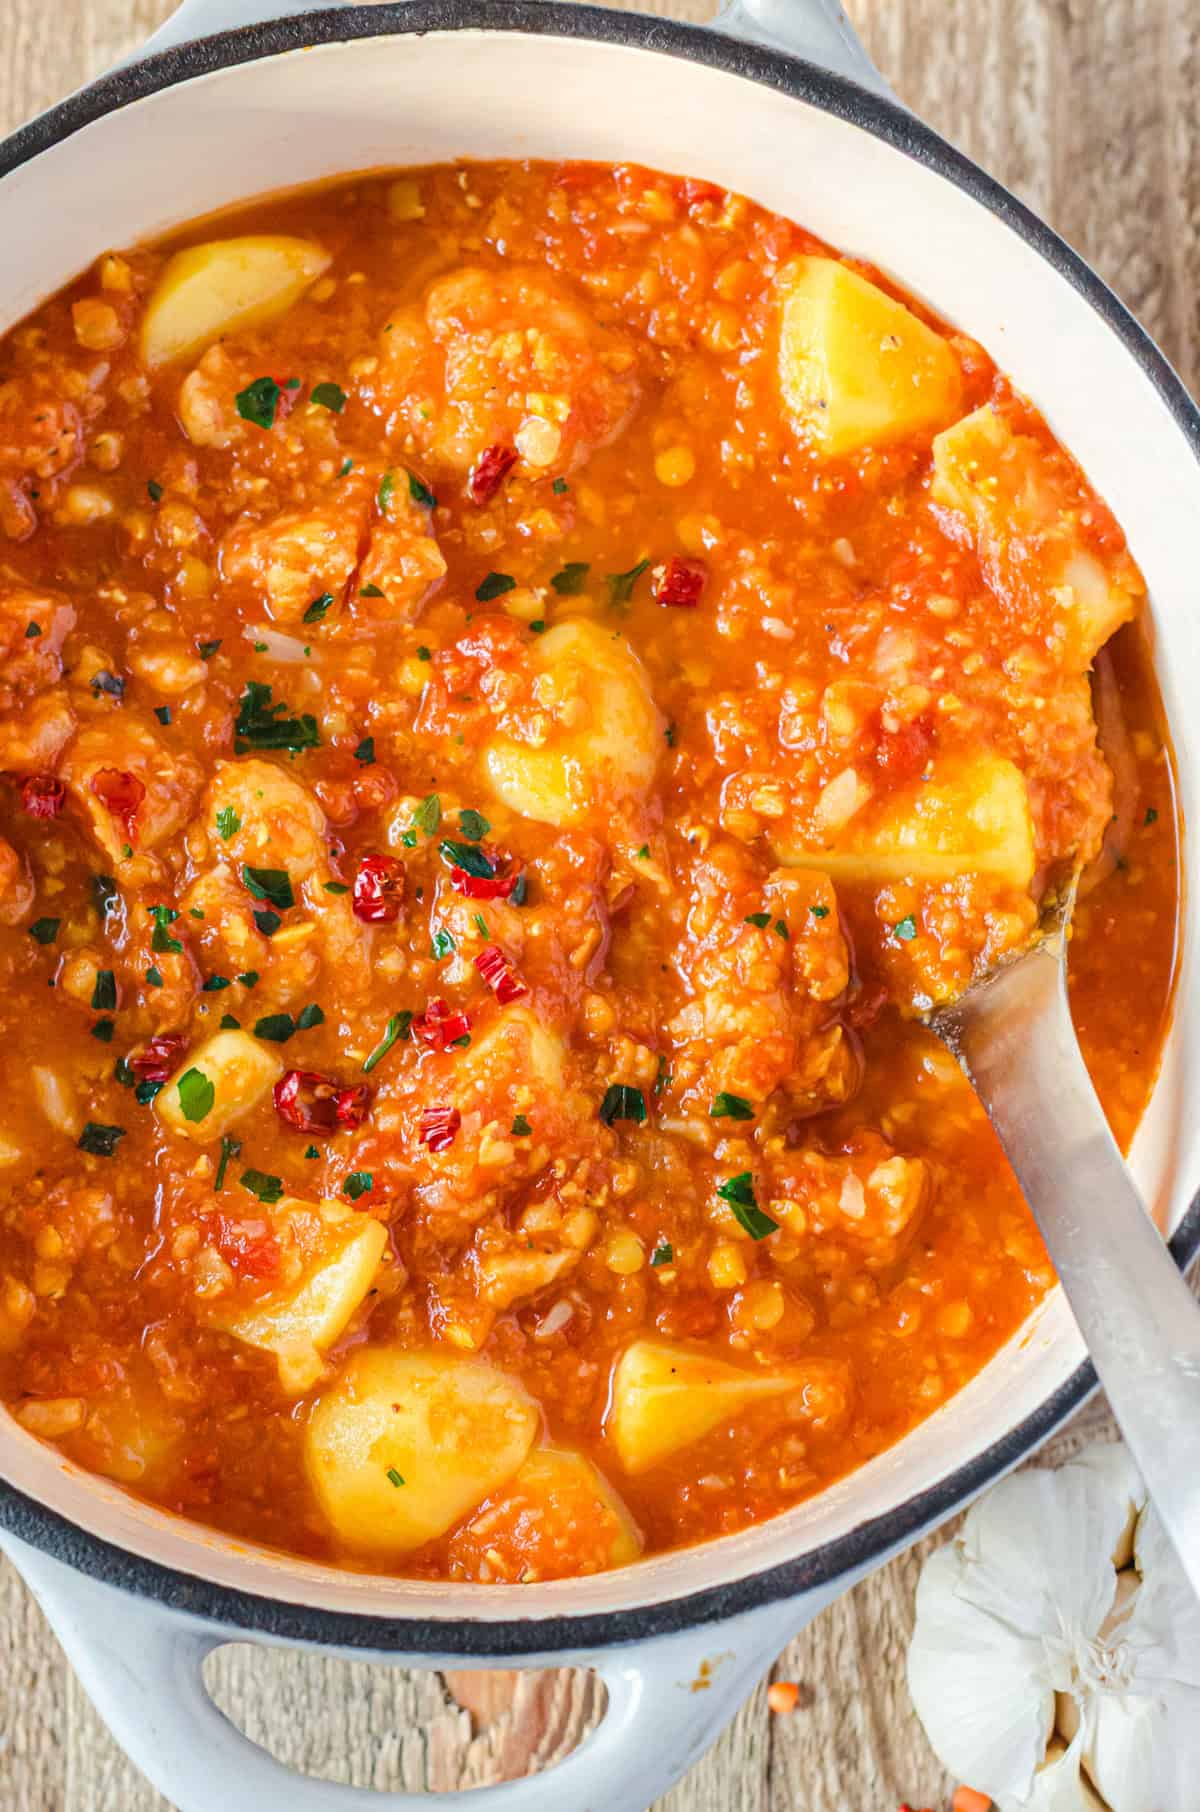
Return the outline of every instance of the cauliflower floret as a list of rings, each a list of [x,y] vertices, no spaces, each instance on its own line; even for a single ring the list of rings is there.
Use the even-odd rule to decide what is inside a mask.
[[[379,395],[396,428],[411,435],[427,459],[464,473],[492,446],[515,450],[523,469],[537,475],[569,471],[618,435],[639,398],[633,348],[622,337],[601,326],[561,283],[543,273],[524,269],[497,271],[468,267],[439,278],[428,290],[423,306],[395,312],[382,336],[383,366]]]
[[[427,512],[393,492],[387,504],[388,519],[375,526],[360,573],[353,602],[356,615],[375,621],[412,622],[421,608],[445,576],[448,567],[435,537],[430,533]]]
[[[342,497],[305,510],[288,510],[263,523],[243,516],[222,540],[220,559],[223,577],[236,587],[252,590],[265,604],[274,621],[297,624],[316,597],[324,593],[341,594],[358,562],[365,512],[352,498]]]
[[[23,919],[31,908],[35,895],[35,887],[24,861],[7,841],[0,839],[0,924],[15,925]]]
[[[71,742],[62,765],[62,778],[88,820],[96,840],[115,865],[126,859],[125,850],[149,851],[178,831],[191,815],[201,778],[197,764],[189,757],[165,746],[150,730],[124,714],[118,719],[86,727]]]
[[[243,438],[245,426],[236,409],[235,397],[243,382],[240,372],[221,345],[213,345],[183,381],[179,391],[178,410],[181,425],[194,446],[227,448]]]
[[[253,757],[219,762],[206,794],[202,819],[212,849],[239,871],[242,865],[286,870],[294,883],[305,878],[324,858],[327,827],[324,811],[307,788],[273,763]]]

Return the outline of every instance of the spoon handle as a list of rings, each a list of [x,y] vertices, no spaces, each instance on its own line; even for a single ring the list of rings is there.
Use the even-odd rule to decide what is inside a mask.
[[[971,989],[957,1005],[932,1014],[930,1023],[957,1058],[991,1120],[1038,1225],[1122,1434],[1194,1589],[1200,1597],[1200,1304],[1194,1299],[1143,1204],[1105,1119],[1082,1058],[1069,1012],[1061,937],[1056,936]]]

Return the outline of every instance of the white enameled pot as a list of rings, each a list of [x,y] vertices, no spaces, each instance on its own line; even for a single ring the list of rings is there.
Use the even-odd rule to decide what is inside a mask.
[[[0,144],[0,223],[10,254],[0,271],[0,330],[6,329],[108,247],[126,245],[250,196],[363,169],[471,157],[630,160],[714,180],[798,220],[842,249],[868,257],[980,341],[1040,408],[1121,519],[1150,585],[1160,672],[1171,717],[1185,817],[1200,783],[1200,735],[1180,705],[1200,682],[1195,540],[1200,524],[1200,417],[1160,354],[1097,278],[1023,207],[895,103],[851,34],[836,0],[735,0],[713,30],[544,0],[423,0],[277,15],[287,0],[186,0],[145,53]],[[512,1590],[363,1577],[256,1549],[169,1516],[76,1469],[4,1416],[0,1425],[0,1541],[32,1585],[88,1691],[131,1757],[183,1812],[365,1812],[380,1796],[296,1777],[243,1737],[211,1704],[200,1677],[204,1655],[232,1639],[309,1645],[416,1666],[574,1663],[597,1668],[608,1686],[608,1711],[597,1733],[549,1775],[472,1794],[473,1812],[640,1812],[699,1758],[788,1639],[849,1584],[952,1513],[1040,1443],[1095,1384],[1075,1326],[1057,1290],[973,1383],[904,1441],[820,1497],[762,1527],[596,1578]],[[1200,1244],[1200,1132],[1195,1075],[1195,887],[1188,887],[1174,1029],[1152,1107],[1134,1148],[1135,1171],[1183,1263]]]

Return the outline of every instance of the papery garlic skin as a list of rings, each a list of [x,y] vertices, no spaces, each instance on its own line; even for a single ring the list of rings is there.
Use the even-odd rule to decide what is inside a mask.
[[[908,1670],[912,1699],[935,1749],[953,1773],[989,1794],[1004,1812],[1194,1812],[1200,1807],[1200,1610],[1123,1447],[1095,1446],[1058,1472],[1026,1471],[1005,1480],[969,1513],[956,1539],[931,1557],[922,1572]],[[1137,1571],[1118,1572],[1132,1559]]]

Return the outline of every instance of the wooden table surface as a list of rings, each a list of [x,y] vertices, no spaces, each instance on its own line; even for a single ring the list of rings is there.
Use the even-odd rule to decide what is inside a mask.
[[[1154,333],[1194,391],[1200,372],[1200,11],[1195,0],[847,0],[848,8],[876,61],[905,100],[1050,220],[1094,264]],[[583,1676],[406,1676],[391,1669],[231,1648],[210,1663],[214,1693],[250,1735],[307,1772],[376,1787],[447,1788],[518,1776],[566,1752],[597,1712],[592,1684]],[[893,1812],[900,1801],[943,1809],[951,1791],[913,1715],[902,1677],[920,1549],[878,1573],[829,1610],[781,1656],[776,1676],[802,1682],[801,1706],[788,1717],[770,1717],[760,1690],[708,1757],[655,1812]],[[5,1566],[0,1572],[0,1806],[4,1812],[171,1812],[122,1757],[84,1697],[22,1584]],[[135,48],[172,8],[164,0],[0,0],[0,134]],[[1098,1403],[1047,1451],[1058,1458],[1108,1421]],[[713,0],[665,0],[653,9],[679,17],[708,18]]]

